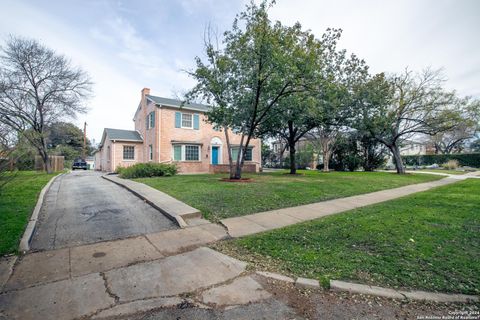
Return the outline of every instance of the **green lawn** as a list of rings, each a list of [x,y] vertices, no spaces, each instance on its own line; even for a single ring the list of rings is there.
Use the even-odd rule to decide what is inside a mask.
[[[398,175],[393,173],[375,172],[338,172],[324,173],[316,171],[300,171],[300,175],[289,175],[282,172],[255,174],[247,174],[243,176],[253,178],[253,183],[236,183],[219,181],[227,175],[213,175],[209,174],[197,175],[179,175],[171,177],[148,178],[136,179],[136,181],[142,182],[166,193],[200,210],[205,218],[215,221],[228,217],[245,215],[257,212],[300,205],[391,188],[440,179],[441,176],[422,174],[414,174]]]
[[[356,282],[391,287],[412,288],[431,291],[454,292],[469,294],[480,294],[480,180],[471,179],[406,197],[293,226],[218,244],[217,248],[251,262],[264,268],[300,276],[320,279],[324,283],[329,279],[350,280]]]
[[[0,192],[0,256],[5,254],[17,252],[19,241],[27,224],[29,218],[37,201],[37,198],[41,190],[54,175],[29,171],[18,171],[11,176],[3,177],[7,179],[12,178],[3,188]]]

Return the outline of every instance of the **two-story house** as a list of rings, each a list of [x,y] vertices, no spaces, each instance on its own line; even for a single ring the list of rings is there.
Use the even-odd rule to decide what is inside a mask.
[[[191,103],[182,104],[182,101],[150,95],[150,89],[144,88],[141,92],[141,100],[133,117],[135,130],[105,129],[98,150],[95,155],[95,169],[110,172],[114,172],[118,166],[127,167],[136,163],[148,162],[165,163],[176,163],[180,173],[228,172],[228,151],[224,132],[206,121],[206,116],[209,106],[201,104]],[[245,158],[244,171],[258,172],[261,164],[261,140],[253,139],[250,143]],[[241,136],[229,131],[229,136],[232,149],[232,155],[234,159],[238,153]]]

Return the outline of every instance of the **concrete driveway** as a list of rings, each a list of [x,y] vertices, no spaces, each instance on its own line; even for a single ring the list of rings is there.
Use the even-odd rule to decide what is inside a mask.
[[[35,233],[31,243],[31,248],[48,250],[75,246],[107,240],[119,239],[127,237],[177,228],[175,224],[161,213],[125,189],[102,178],[100,173],[92,171],[75,171],[57,178],[46,195],[45,201],[41,210]]]

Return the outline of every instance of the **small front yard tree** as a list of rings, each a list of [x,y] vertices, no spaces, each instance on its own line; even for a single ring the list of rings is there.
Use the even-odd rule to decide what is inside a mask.
[[[68,59],[41,44],[37,41],[18,37],[11,37],[1,50],[0,63],[0,121],[12,130],[17,132],[30,142],[33,147],[37,150],[43,161],[47,172],[52,171],[49,161],[47,138],[47,129],[51,124],[64,119],[74,118],[77,113],[85,112],[84,99],[89,95],[91,88],[91,83],[86,73],[80,69],[72,66]]]
[[[408,70],[400,74],[387,77],[383,74],[378,74],[371,79],[357,91],[357,115],[355,125],[359,130],[366,131],[389,149],[393,157],[397,172],[401,174],[405,173],[400,152],[400,145],[402,141],[420,134],[427,135],[433,135],[453,128],[458,122],[459,110],[455,110],[452,103],[456,100],[454,94],[446,91],[442,88],[443,81],[440,71],[427,69],[419,73],[414,73]]]
[[[311,135],[315,141],[316,148],[322,153],[323,161],[323,171],[329,171],[329,165],[330,159],[334,151],[338,137],[346,130],[352,117],[352,109],[354,106],[353,92],[355,87],[365,82],[368,76],[368,67],[365,62],[354,54],[347,56],[346,50],[337,50],[337,43],[340,38],[342,29],[329,29],[323,36],[321,41],[325,48],[322,67],[320,74],[320,81],[317,81],[317,85],[314,89],[314,96],[316,108],[316,127],[312,130]]]
[[[279,22],[272,23],[267,15],[269,4],[264,1],[259,6],[252,2],[247,6],[245,11],[239,14],[235,20],[231,30],[225,33],[221,49],[208,33],[206,39],[205,51],[207,58],[205,62],[196,57],[196,69],[189,73],[198,83],[187,95],[188,99],[199,98],[207,101],[212,107],[207,115],[209,121],[225,131],[229,155],[230,179],[240,179],[247,149],[252,139],[263,135],[274,114],[278,112],[277,107],[281,100],[296,92],[302,91],[304,86],[304,68],[306,52],[305,45],[308,41],[313,40],[309,34],[301,30],[301,26],[297,24],[292,27],[285,27]],[[232,159],[228,128],[240,134],[239,151],[236,159]]]
[[[323,147],[323,156],[326,161],[325,168],[328,172],[328,162],[332,144],[339,128],[345,125],[346,119],[350,105],[351,85],[366,78],[368,68],[363,60],[354,55],[347,56],[346,50],[338,50],[337,45],[342,33],[342,29],[327,29],[322,38],[311,42],[305,51],[311,54],[306,56],[303,71],[306,86],[301,91],[294,93],[280,102],[275,115],[270,122],[270,134],[286,141],[289,149],[290,173],[296,174],[296,144],[303,136],[308,136],[316,144],[320,143]]]

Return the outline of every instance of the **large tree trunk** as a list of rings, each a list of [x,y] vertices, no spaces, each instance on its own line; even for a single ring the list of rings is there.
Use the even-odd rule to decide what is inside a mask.
[[[322,144],[323,162],[323,166],[324,164],[323,171],[325,172],[329,172],[329,162],[331,158],[332,153],[332,149],[331,146],[333,142],[331,140],[327,135],[320,139],[322,139]]]
[[[230,179],[233,179],[235,175],[235,172],[231,153],[231,149],[228,131],[228,127],[225,126],[224,128],[226,141],[227,145],[227,150],[229,165],[229,175]]]
[[[388,146],[392,153],[395,166],[398,174],[405,174],[405,168],[403,165],[403,164],[400,152],[399,147],[395,144],[396,145]]]
[[[51,167],[50,161],[49,160],[49,156],[47,152],[44,151],[46,150],[39,150],[39,154],[44,164],[45,171],[48,173],[52,173],[53,171]]]
[[[235,171],[233,177],[231,175],[230,179],[233,179],[240,180],[241,178],[243,164],[244,154],[243,147],[244,139],[245,135],[244,137],[243,133],[240,141],[239,150],[238,150],[235,168]],[[247,143],[248,145],[248,141],[247,139]]]
[[[328,148],[325,148],[323,152],[323,171],[325,172],[329,172],[329,162],[331,157],[331,153],[329,149],[328,151]]]
[[[328,131],[324,130],[320,130],[320,142],[322,150],[323,158],[323,166],[324,164],[323,171],[328,173],[329,169],[329,162],[331,158],[333,151],[335,142],[337,138],[337,132]]]
[[[44,164],[45,171],[49,174],[53,172],[49,159],[49,158],[46,139],[42,136],[38,139],[41,141],[36,140],[37,149],[41,158]]]
[[[295,143],[289,142],[289,148],[290,166],[290,174],[296,174],[296,157],[295,159],[296,154]]]

